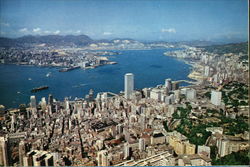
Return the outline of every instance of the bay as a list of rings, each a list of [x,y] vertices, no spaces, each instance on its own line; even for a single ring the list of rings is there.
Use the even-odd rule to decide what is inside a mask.
[[[129,73],[134,73],[135,77],[135,89],[141,89],[147,87],[153,87],[160,84],[164,84],[165,78],[170,78],[173,80],[183,80],[181,79],[189,80],[187,76],[191,70],[191,66],[183,62],[172,57],[168,57],[163,55],[165,51],[174,49],[158,49],[154,50],[127,50],[117,51],[122,54],[117,55],[113,55],[108,58],[112,61],[116,61],[119,64],[101,66],[94,69],[83,70],[82,68],[67,72],[59,72],[58,68],[48,67],[25,66],[15,65],[0,65],[0,104],[4,105],[6,108],[17,107],[22,103],[27,104],[29,103],[31,95],[35,95],[39,102],[43,96],[47,98],[50,93],[58,100],[62,100],[66,97],[72,97],[73,100],[75,97],[82,98],[88,93],[90,89],[93,89],[95,93],[107,91],[117,93],[124,90],[124,74]],[[31,89],[43,85],[48,85],[49,89],[34,93],[29,92]],[[51,77],[46,77],[47,73],[51,73]]]

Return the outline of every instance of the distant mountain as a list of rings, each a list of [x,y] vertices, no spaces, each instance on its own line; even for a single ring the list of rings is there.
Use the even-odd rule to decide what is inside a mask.
[[[5,47],[18,46],[23,47],[21,46],[34,45],[45,44],[49,46],[74,46],[72,45],[81,46],[85,46],[93,42],[93,40],[89,37],[85,35],[77,35],[79,36],[69,35],[64,36],[58,35],[53,35],[41,36],[37,36],[27,35],[29,36],[25,36],[18,38],[13,39],[9,38],[5,38],[1,37],[0,40],[0,46]]]
[[[179,44],[184,44],[185,45],[197,47],[202,46],[208,46],[221,44],[223,43],[217,42],[208,41],[198,40],[195,40],[191,41],[186,41],[176,42]]]
[[[240,53],[240,52],[244,54],[248,54],[248,42],[244,42],[240,43],[234,43],[219,45],[215,45],[200,47],[205,49],[205,51],[214,53],[218,54],[222,55],[220,54],[232,53],[236,54]]]
[[[15,40],[9,38],[1,37],[0,38],[0,47],[7,47],[16,46],[16,44]]]
[[[141,42],[128,38],[117,38],[110,40],[104,39],[98,40],[94,40],[89,37],[86,35],[53,35],[39,36],[27,35],[29,36],[25,36],[17,38],[10,38],[0,37],[0,47],[31,47],[39,45],[52,46],[58,47],[59,46],[69,46],[69,47],[73,46],[80,47],[87,46],[91,44],[95,44],[94,46],[98,47],[103,46],[101,47],[114,46],[120,46],[117,48],[133,48],[135,49],[136,47],[140,48],[144,47],[151,48],[161,48],[172,47],[180,47],[183,45],[193,46],[198,47],[205,47],[212,46],[213,49],[215,45],[221,44],[222,43],[207,41],[203,41],[199,40],[193,41],[170,42],[161,41],[147,42]],[[229,47],[232,44],[228,44]]]

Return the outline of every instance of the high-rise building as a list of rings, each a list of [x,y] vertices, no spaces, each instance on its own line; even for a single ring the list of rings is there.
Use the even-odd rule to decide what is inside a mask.
[[[30,99],[30,107],[32,108],[36,108],[36,97],[35,96],[31,96]]]
[[[167,87],[169,91],[172,90],[172,86],[171,79],[169,78],[165,80],[165,87]]]
[[[209,66],[205,66],[204,69],[204,76],[208,77],[210,74],[210,67]]]
[[[176,81],[172,83],[172,90],[178,90],[179,88],[179,82]]]
[[[53,104],[53,97],[50,93],[48,99],[48,104],[51,105]]]
[[[1,105],[0,106],[0,117],[4,117],[5,113],[5,106]]]
[[[125,143],[124,146],[124,159],[129,159],[131,155],[131,148],[129,144],[130,143]]]
[[[0,137],[0,165],[3,166],[7,166],[9,165],[8,160],[7,144],[7,139],[4,137]]]
[[[153,88],[150,93],[150,98],[158,101],[161,101],[161,93],[160,89],[154,88]]]
[[[94,98],[94,93],[93,89],[90,89],[89,92],[89,99],[91,102]]]
[[[41,100],[41,107],[44,112],[46,109],[46,104],[47,106],[46,101],[45,97],[44,96]]]
[[[175,99],[180,99],[180,90],[175,90],[174,93]]]
[[[217,106],[221,105],[222,92],[218,91],[212,90],[211,95],[211,103]]]
[[[144,151],[145,149],[145,140],[142,138],[140,138],[139,141],[139,149],[140,151]]]
[[[58,152],[55,152],[51,153],[53,156],[53,165],[51,166],[59,166],[58,161],[59,163],[59,153]]]
[[[101,139],[99,140],[96,141],[96,142],[98,149],[99,150],[103,149],[104,145],[104,141]]]
[[[139,118],[140,127],[143,131],[146,127],[146,118],[145,114],[141,114],[141,116]]]
[[[134,75],[132,73],[128,73],[126,74],[125,75],[125,84],[124,82],[125,86],[125,91],[124,89],[125,93],[125,98],[127,99],[131,99],[131,96],[134,90]]]
[[[99,151],[97,154],[98,167],[99,166],[109,166],[108,154],[107,150],[101,150],[103,151]]]
[[[36,153],[36,151],[32,150],[28,152],[23,158],[23,166],[34,166],[33,159],[33,155],[37,154]]]
[[[23,159],[25,155],[27,150],[26,149],[25,142],[24,141],[20,141],[19,146],[19,160],[20,166],[24,166],[24,164]]]
[[[186,89],[186,98],[189,100],[195,100],[196,98],[196,90],[192,88],[188,89]]]
[[[116,127],[117,134],[121,134],[123,132],[123,128],[121,124],[118,124]]]
[[[70,110],[70,106],[68,98],[65,98],[65,108],[66,110]]]

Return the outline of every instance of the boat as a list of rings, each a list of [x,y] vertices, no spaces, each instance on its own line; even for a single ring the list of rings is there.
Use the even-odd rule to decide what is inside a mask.
[[[50,77],[51,76],[51,72],[50,72],[46,74],[46,77]]]
[[[28,80],[33,80],[30,78],[28,78]]]
[[[69,70],[67,68],[63,68],[58,71],[60,72],[67,72]]]
[[[72,67],[64,68],[60,69],[59,72],[66,72],[76,69],[80,68],[80,66],[74,66],[76,67]]]
[[[30,91],[34,93],[35,92],[36,92],[50,88],[47,86],[42,86],[40,87],[34,88]]]

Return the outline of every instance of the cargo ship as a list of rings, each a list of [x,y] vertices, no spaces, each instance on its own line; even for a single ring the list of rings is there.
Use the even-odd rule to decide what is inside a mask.
[[[40,87],[34,88],[30,91],[34,93],[35,92],[36,92],[50,88],[47,86],[42,86]]]
[[[65,72],[69,71],[80,68],[81,67],[77,66],[75,67],[63,68],[58,71],[60,72]]]

